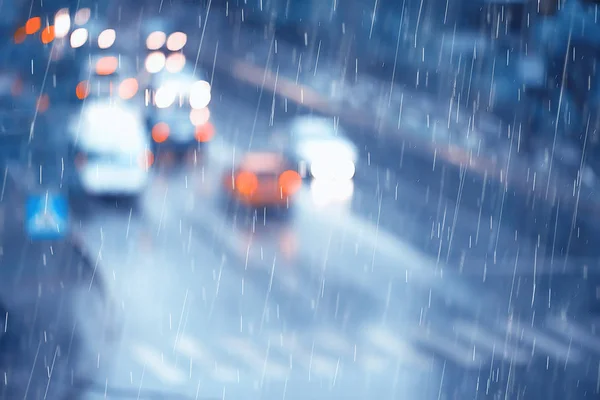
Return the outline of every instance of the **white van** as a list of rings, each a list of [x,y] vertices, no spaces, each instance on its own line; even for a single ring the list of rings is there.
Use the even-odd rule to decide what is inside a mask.
[[[87,102],[81,113],[74,116],[69,125],[69,144],[74,157],[77,181],[76,185],[87,194],[99,196],[118,196],[135,197],[145,190],[149,179],[149,169],[153,160],[143,112],[133,107],[120,103],[114,103],[107,101]]]

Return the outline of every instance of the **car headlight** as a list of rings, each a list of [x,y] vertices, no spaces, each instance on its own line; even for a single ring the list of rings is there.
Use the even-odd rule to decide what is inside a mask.
[[[168,108],[174,103],[177,96],[177,92],[174,89],[167,86],[160,87],[155,93],[154,101],[157,108]]]
[[[310,166],[310,170],[311,174],[314,179],[323,180],[348,181],[353,179],[356,170],[355,164],[350,158],[322,158],[321,160],[313,161]]]
[[[209,82],[203,80],[194,83],[191,87],[190,92],[189,98],[190,106],[195,109],[200,109],[204,108],[208,106],[211,100],[211,86]]]

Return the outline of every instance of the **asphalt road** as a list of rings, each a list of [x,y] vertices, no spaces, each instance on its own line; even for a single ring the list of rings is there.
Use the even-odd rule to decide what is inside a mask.
[[[484,261],[458,260],[439,253],[436,237],[444,237],[454,215],[454,205],[437,201],[414,203],[428,195],[403,181],[394,181],[393,190],[384,192],[385,180],[361,179],[386,174],[363,164],[350,200],[332,199],[342,188],[305,187],[299,198],[291,221],[277,221],[263,215],[223,210],[218,184],[222,172],[247,145],[252,134],[255,147],[268,136],[272,116],[226,94],[215,96],[211,114],[219,136],[203,159],[186,165],[159,168],[136,213],[126,205],[98,201],[88,206],[80,230],[91,253],[98,255],[105,275],[111,278],[113,295],[122,306],[124,327],[119,351],[98,352],[111,374],[97,378],[108,386],[143,393],[149,391],[218,398],[312,399],[383,398],[496,398],[502,393],[513,399],[523,392],[531,399],[590,397],[597,383],[599,340],[590,331],[591,320],[562,320],[563,299],[549,305],[542,281],[514,275],[515,263],[493,265],[493,256],[487,254],[488,273]],[[468,250],[469,235],[475,235],[477,215],[458,214],[453,225],[455,245]],[[471,244],[484,260],[493,238],[485,237],[483,249]],[[510,231],[501,236],[499,247],[510,253]],[[523,264],[534,261],[523,249]]]
[[[456,202],[430,195],[424,184],[403,181],[393,173],[362,162],[354,187],[304,187],[290,221],[224,209],[219,192],[220,174],[251,142],[258,147],[279,117],[224,91],[214,94],[211,111],[217,134],[203,158],[180,165],[157,164],[151,184],[134,212],[126,203],[92,200],[78,205],[73,227],[94,260],[119,311],[113,313],[121,332],[113,346],[92,339],[78,366],[94,371],[96,393],[85,393],[85,398],[137,398],[314,399],[478,399],[521,398],[535,400],[597,398],[598,392],[600,341],[589,317],[564,311],[576,294],[562,297],[549,290],[550,265],[536,265],[535,249],[515,236],[510,227],[490,228],[489,216],[457,208]],[[86,322],[97,318],[85,302],[73,297],[73,311],[85,327],[79,334],[94,338],[99,332]],[[73,327],[52,326],[55,336],[70,337]],[[76,112],[75,106],[60,113]],[[62,132],[49,130],[55,137]]]

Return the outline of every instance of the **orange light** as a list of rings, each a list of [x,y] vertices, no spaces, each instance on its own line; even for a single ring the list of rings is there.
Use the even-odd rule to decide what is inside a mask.
[[[255,174],[248,172],[243,171],[238,173],[235,180],[235,188],[240,194],[248,196],[252,195],[256,191],[258,187],[258,180]]]
[[[209,122],[205,124],[200,126],[196,126],[195,135],[196,140],[201,143],[206,143],[210,141],[211,141],[214,136],[215,132],[215,127]]]
[[[38,98],[37,105],[37,111],[41,113],[44,113],[49,107],[50,102],[49,101],[49,97],[47,94],[43,94]]]
[[[41,26],[41,18],[39,17],[32,17],[26,22],[25,27],[25,33],[29,35],[30,35],[34,34],[40,30]]]
[[[82,81],[77,85],[76,90],[76,94],[78,98],[78,99],[82,100],[86,98],[89,94],[90,92],[89,83],[86,81]]]
[[[47,26],[41,33],[41,40],[43,44],[47,44],[51,43],[54,39],[55,37],[54,26]]]
[[[26,38],[27,35],[25,27],[21,27],[17,29],[14,34],[14,41],[16,44],[20,44],[24,42]]]
[[[302,179],[299,173],[295,171],[291,170],[285,170],[279,177],[279,185],[281,188],[283,195],[289,196],[295,194],[300,188],[302,184]]]
[[[161,143],[165,142],[168,138],[170,133],[170,129],[169,125],[164,122],[160,122],[156,124],[155,124],[153,128],[152,129],[152,136],[153,140],[157,143]]]
[[[151,150],[146,150],[141,156],[139,160],[140,166],[147,171],[153,164],[155,159],[154,155]]]
[[[118,66],[118,58],[110,56],[112,57],[103,57],[97,61],[96,66],[96,72],[98,75],[105,76],[113,74],[117,70]]]
[[[139,88],[137,80],[134,78],[128,78],[121,82],[119,89],[119,95],[122,99],[127,100],[133,98],[136,94]]]

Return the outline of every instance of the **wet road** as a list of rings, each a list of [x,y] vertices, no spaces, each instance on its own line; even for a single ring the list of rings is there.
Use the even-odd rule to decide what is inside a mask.
[[[118,307],[122,330],[116,349],[97,342],[83,358],[96,373],[97,393],[87,397],[125,399],[125,392],[136,398],[177,398],[346,399],[491,399],[502,398],[547,399],[596,398],[598,391],[600,341],[590,319],[579,315],[560,315],[566,303],[550,294],[542,281],[513,272],[548,273],[548,264],[536,264],[535,251],[506,227],[490,226],[490,217],[471,210],[456,210],[456,202],[438,197],[419,184],[403,181],[391,171],[380,170],[363,159],[354,187],[304,187],[291,220],[279,222],[261,214],[231,213],[223,208],[218,188],[221,173],[252,140],[256,146],[266,139],[270,126],[282,118],[224,91],[214,96],[210,111],[218,134],[204,158],[181,166],[155,168],[153,180],[135,212],[126,205],[90,200],[75,226],[88,251],[93,255]],[[82,301],[78,316],[84,321],[90,312]],[[86,334],[93,337],[98,333],[92,329]]]
[[[525,391],[528,398],[565,398],[579,389],[589,396],[596,382],[600,341],[590,333],[590,321],[566,322],[555,314],[564,304],[552,304],[551,311],[540,283],[532,309],[532,281],[514,276],[515,262],[494,265],[490,257],[487,284],[481,283],[486,263],[463,259],[462,265],[435,246],[428,249],[417,244],[444,240],[455,205],[445,200],[439,213],[439,200],[426,202],[427,193],[401,181],[384,191],[385,178],[379,184],[371,177],[386,174],[364,164],[353,191],[351,200],[326,198],[330,188],[306,187],[300,195],[292,220],[276,221],[265,215],[227,212],[220,204],[219,181],[222,171],[245,146],[254,124],[254,144],[260,144],[271,123],[270,115],[225,93],[212,104],[212,117],[219,136],[204,159],[178,167],[157,169],[155,178],[135,213],[126,206],[95,202],[81,222],[81,233],[91,253],[97,254],[123,313],[123,336],[117,356],[99,350],[99,362],[115,363],[106,379],[108,386],[139,391],[153,390],[205,397],[286,399],[362,398],[493,398],[507,391],[510,399]],[[454,244],[468,253],[469,234],[475,237],[477,216],[464,211],[453,224]],[[492,238],[482,235],[490,229],[481,229],[483,248],[471,244],[473,253],[484,256]],[[510,232],[503,233],[498,246],[510,252]],[[586,383],[559,388],[571,376]],[[523,250],[522,264],[533,262]],[[559,372],[565,376],[558,382],[553,376]],[[339,195],[343,188],[332,188]]]

